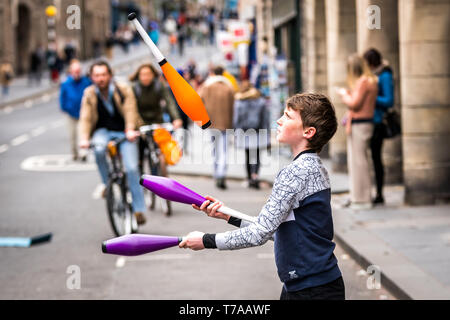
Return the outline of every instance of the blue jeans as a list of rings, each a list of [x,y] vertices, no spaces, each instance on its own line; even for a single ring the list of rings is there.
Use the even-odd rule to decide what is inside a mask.
[[[132,196],[132,206],[134,212],[145,212],[146,210],[143,190],[139,183],[140,177],[140,173],[138,165],[138,147],[136,142],[130,142],[127,140],[120,144],[120,151],[127,176],[128,185]],[[102,181],[106,185],[108,182],[109,164],[107,160],[106,153],[107,143],[112,139],[119,139],[125,137],[125,132],[111,131],[104,128],[100,128],[93,133],[92,142],[95,146],[95,155],[96,161]]]
[[[211,140],[213,144],[213,149],[212,151],[214,159],[214,178],[217,179],[225,178],[227,169],[227,148],[228,140],[227,136],[226,131],[219,130],[209,131],[212,133]]]

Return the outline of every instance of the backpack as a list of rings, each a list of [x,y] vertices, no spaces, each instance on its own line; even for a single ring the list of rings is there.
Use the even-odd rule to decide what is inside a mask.
[[[238,107],[235,112],[237,112],[237,116],[235,125],[237,129],[243,129],[244,131],[250,129],[256,129],[254,130],[262,129],[265,109],[263,100],[260,98],[258,99],[240,100],[236,101]]]
[[[383,134],[384,138],[388,138],[386,139],[392,138],[400,134],[401,134],[401,123],[399,114],[394,110],[390,110],[385,113],[382,121],[383,127]]]

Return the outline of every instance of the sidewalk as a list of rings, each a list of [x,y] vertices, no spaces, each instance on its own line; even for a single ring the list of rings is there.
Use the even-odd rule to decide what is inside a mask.
[[[333,217],[335,228],[335,239],[365,268],[371,265],[378,265],[381,271],[381,283],[400,299],[450,299],[450,218],[450,205],[410,207],[404,204],[404,188],[400,186],[386,186],[385,191],[386,204],[367,211],[354,211],[341,207],[348,198],[348,178],[346,174],[332,172],[330,160],[324,159],[324,164],[330,175],[332,194]],[[196,127],[192,127],[190,133],[194,145],[187,145],[188,152],[178,164],[168,168],[171,174],[193,175],[211,177],[213,172],[212,167],[211,147],[209,136]],[[271,185],[278,171],[291,161],[290,151],[274,142],[271,156],[265,150],[261,155],[262,166],[260,172],[261,179]],[[228,179],[246,180],[244,150],[236,149],[230,144],[228,155]],[[215,187],[211,181],[212,193]]]

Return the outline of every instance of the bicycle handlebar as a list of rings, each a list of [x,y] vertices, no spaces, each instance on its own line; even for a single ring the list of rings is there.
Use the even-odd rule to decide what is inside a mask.
[[[162,128],[166,129],[168,131],[174,131],[174,127],[172,123],[163,123],[159,124],[145,125],[140,127],[139,130],[141,134],[145,134],[149,132],[153,131],[157,129]]]
[[[121,137],[123,138],[114,138],[110,140],[109,141],[109,142],[113,141],[117,146],[121,144],[122,143],[128,139],[125,137]],[[89,147],[89,149],[93,149],[95,146],[100,145],[92,142],[90,142]]]

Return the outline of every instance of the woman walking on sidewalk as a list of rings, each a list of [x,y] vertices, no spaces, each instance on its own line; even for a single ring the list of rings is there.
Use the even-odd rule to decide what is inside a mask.
[[[371,179],[369,165],[369,158],[368,154],[370,146],[370,142],[373,132],[373,119],[376,99],[378,91],[377,80],[376,76],[371,72],[365,60],[357,54],[354,54],[349,57],[347,65],[347,79],[349,90],[344,88],[338,89],[344,103],[348,106],[348,110],[344,120],[347,136],[347,162],[350,181],[350,202],[349,204],[352,209],[368,209],[372,207],[371,190]]]
[[[259,182],[260,154],[260,148],[267,147],[270,143],[270,137],[269,132],[270,126],[268,113],[265,100],[257,89],[251,86],[249,80],[243,80],[241,84],[241,91],[235,94],[234,114],[233,125],[235,129],[242,129],[236,131],[236,147],[245,149],[248,186],[251,188],[259,189]],[[264,128],[266,132],[259,131]]]
[[[9,94],[9,87],[14,75],[13,70],[11,64],[7,62],[3,62],[0,66],[0,83],[2,87],[2,95],[5,96]]]

